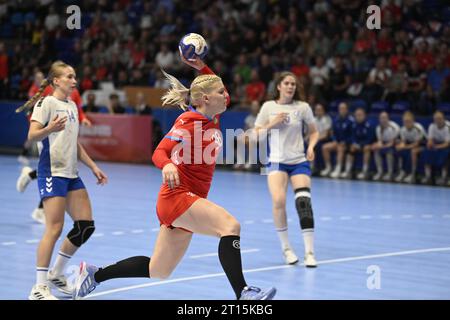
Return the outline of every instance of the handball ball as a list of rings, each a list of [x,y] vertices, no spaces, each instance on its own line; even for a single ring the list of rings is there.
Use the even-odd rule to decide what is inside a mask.
[[[208,51],[208,47],[206,42],[204,38],[200,35],[195,33],[189,33],[182,38],[179,43],[179,49],[184,58],[190,61],[192,61],[198,58],[203,59],[206,55]]]

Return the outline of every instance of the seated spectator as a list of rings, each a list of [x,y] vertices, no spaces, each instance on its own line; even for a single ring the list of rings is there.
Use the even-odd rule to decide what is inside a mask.
[[[406,69],[406,65],[404,62],[400,62],[398,66],[397,71],[394,72],[387,85],[385,93],[385,100],[389,102],[389,104],[393,104],[397,101],[403,100],[407,100],[408,96],[407,97],[408,81],[408,75]]]
[[[345,172],[342,173],[340,177],[348,179],[352,178],[352,174],[355,155],[359,153],[363,153],[363,166],[362,170],[357,177],[359,180],[368,179],[371,151],[371,145],[374,141],[374,129],[368,120],[365,109],[361,108],[357,108],[354,113],[355,117],[355,121],[352,126],[352,134],[351,143],[346,158],[346,165]]]
[[[89,112],[96,113],[100,111],[99,105],[98,107],[96,104],[96,94],[92,92],[89,92],[87,96],[87,103],[82,107],[84,112]]]
[[[120,104],[119,97],[117,94],[114,93],[109,96],[109,103],[108,108],[110,113],[113,114],[124,114],[125,112],[125,108]]]
[[[384,57],[379,57],[376,62],[375,66],[370,72],[366,80],[366,84],[363,90],[363,95],[370,105],[374,101],[380,100],[383,95],[387,85],[390,79],[392,74],[390,69],[386,65],[386,61]]]
[[[400,128],[395,122],[391,121],[387,112],[381,112],[379,116],[379,124],[376,128],[376,137],[377,141],[372,146],[372,150],[374,154],[375,161],[377,172],[373,179],[374,181],[378,181],[382,179],[384,181],[391,181],[393,177],[394,169],[394,147],[400,132]],[[386,156],[387,168],[387,173],[383,175],[384,171],[383,166],[383,160],[382,156]]]
[[[446,67],[442,58],[439,56],[436,60],[436,64],[434,68],[428,72],[428,79],[427,92],[428,98],[434,102],[438,102],[443,90],[444,86],[445,79],[450,76],[450,68]]]
[[[311,93],[315,95],[319,100],[325,98],[324,93],[328,87],[329,75],[330,72],[328,66],[325,65],[325,59],[321,56],[317,56],[315,64],[310,70],[310,76],[312,84]]]
[[[351,76],[346,68],[343,63],[342,57],[338,56],[334,56],[334,63],[335,65],[333,69],[331,69],[329,77],[330,79],[330,98],[334,100],[337,99],[342,99],[346,98],[347,94],[346,93],[351,83]]]
[[[400,130],[400,140],[395,146],[398,163],[398,167],[399,173],[395,179],[396,182],[415,183],[416,177],[418,157],[423,149],[423,146],[426,139],[426,133],[421,123],[415,122],[415,118],[413,113],[407,110],[402,116],[403,125]],[[405,164],[409,165],[411,169],[410,174],[406,176]]]
[[[255,123],[256,117],[260,109],[260,103],[255,100],[250,103],[250,114],[246,116],[245,120],[244,133],[236,137],[237,144],[236,151],[236,164],[232,167],[235,169],[240,169],[245,168],[246,170],[250,170],[256,166],[258,158],[257,155],[257,144],[258,142],[257,137],[253,130]],[[248,151],[248,162],[245,161],[245,155],[247,149]]]
[[[266,92],[266,88],[265,83],[261,81],[259,77],[258,71],[257,69],[253,69],[251,73],[251,79],[250,83],[247,84],[246,89],[246,101],[248,105],[250,105],[252,101],[256,101],[261,102],[265,97]]]
[[[239,73],[235,73],[233,79],[230,92],[231,92],[231,105],[235,108],[245,108],[246,104],[246,88]]]
[[[443,185],[447,179],[448,171],[448,167],[447,163],[450,149],[450,122],[445,120],[444,114],[440,111],[436,111],[433,115],[433,122],[428,129],[428,139],[426,147],[423,153],[423,158],[425,165],[425,175],[420,182],[423,184],[430,184],[432,181],[432,177],[433,169],[440,170],[442,176],[436,179],[436,184]]]
[[[427,80],[427,76],[425,72],[421,71],[417,59],[410,59],[410,67],[408,71],[408,83],[407,92],[408,100],[411,104],[413,112],[417,114],[426,114],[428,110],[427,111],[426,90]]]
[[[323,104],[317,103],[314,108],[314,112],[316,124],[317,129],[319,133],[319,138],[315,148],[316,154],[322,150],[323,145],[331,140],[332,132],[332,127],[333,123],[331,117],[327,113],[325,108]],[[322,169],[318,162],[324,159],[320,159],[316,156],[314,160],[313,165],[312,171],[314,171]],[[314,96],[310,96],[310,98]]]
[[[350,114],[348,105],[344,101],[338,105],[338,116],[333,123],[333,130],[332,141],[324,144],[322,148],[322,153],[325,164],[325,168],[320,173],[321,176],[329,176],[333,178],[337,178],[340,176],[345,154],[351,142],[352,132],[352,127],[354,120]],[[331,152],[336,152],[336,165],[334,171],[331,173]]]

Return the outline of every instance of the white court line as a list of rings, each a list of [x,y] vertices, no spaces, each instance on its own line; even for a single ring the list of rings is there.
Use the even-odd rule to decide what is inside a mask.
[[[353,218],[350,216],[342,216],[338,219],[343,220],[350,220]]]
[[[272,223],[273,221],[273,219],[263,219],[262,222],[265,223]]]
[[[116,231],[111,233],[113,234],[111,235],[122,235],[125,233],[122,231]]]
[[[12,241],[8,242],[2,242],[2,245],[7,246],[18,244],[16,242]]]
[[[323,216],[325,217],[320,217],[320,220],[325,221],[333,220],[332,219],[332,217],[331,217]]]
[[[381,217],[380,215],[381,219],[392,219],[392,215],[381,215]]]
[[[255,221],[253,220],[248,220],[244,221],[244,224],[254,224]]]
[[[31,240],[26,240],[26,243],[33,244],[34,243],[38,243],[39,241],[39,239],[29,239]]]
[[[433,218],[433,215],[429,214],[422,214],[421,217],[426,219]]]
[[[445,214],[441,217],[446,218],[450,218],[450,214]]]
[[[207,257],[217,256],[219,254],[216,252],[214,253],[210,253],[197,255],[193,255],[189,256],[189,258],[194,259],[200,258]],[[251,249],[241,250],[241,254],[246,253],[248,253],[257,252],[261,250],[256,248],[255,249]]]
[[[368,215],[362,215],[358,217],[360,217],[360,219],[372,219],[372,216]]]
[[[401,217],[405,219],[413,218],[413,215],[407,214],[401,215]]]
[[[157,232],[161,229],[159,228],[152,228],[151,231],[153,232]]]
[[[450,247],[442,247],[440,248],[433,248],[402,251],[388,253],[369,255],[342,258],[318,261],[318,265],[362,260],[387,257],[407,255],[422,253],[441,252],[450,251]],[[208,274],[196,276],[160,281],[138,285],[129,286],[111,290],[100,292],[87,296],[85,299],[106,295],[119,292],[148,287],[163,285],[167,284],[187,281],[204,279],[225,276],[225,273],[214,273],[212,274]],[[290,268],[294,268],[296,266],[288,265],[279,265],[268,267],[244,270],[244,273],[249,273],[267,271]],[[298,265],[303,265],[303,263],[299,263]]]
[[[131,233],[135,234],[142,233],[145,231],[142,229],[134,229],[136,230],[132,230]]]
[[[96,237],[100,237],[104,236],[104,233],[95,233],[91,236]]]

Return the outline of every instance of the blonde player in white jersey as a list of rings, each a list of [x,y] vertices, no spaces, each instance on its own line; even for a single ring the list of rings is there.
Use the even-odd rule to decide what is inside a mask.
[[[65,294],[72,295],[73,288],[68,284],[64,274],[66,264],[79,247],[89,239],[95,229],[90,201],[84,185],[78,174],[78,158],[90,168],[97,179],[97,183],[102,185],[107,182],[107,177],[98,167],[78,142],[78,133],[79,127],[77,106],[69,97],[77,83],[74,69],[60,60],[51,65],[48,78],[41,83],[41,88],[31,100],[39,98],[45,88],[49,84],[55,88],[53,94],[38,101],[33,110],[28,136],[29,141],[42,141],[43,147],[40,156],[38,167],[38,189],[44,205],[45,219],[45,231],[38,247],[37,254],[37,278],[29,296],[29,300],[53,300],[57,298],[50,292],[49,283]],[[54,246],[63,229],[65,210],[74,221],[74,226],[64,240],[52,270],[48,269],[51,259]]]
[[[313,240],[314,234],[314,221],[311,203],[311,178],[310,161],[314,160],[314,149],[317,143],[319,136],[312,110],[306,102],[303,88],[294,74],[290,72],[282,72],[275,82],[276,88],[274,100],[268,101],[263,104],[255,122],[255,129],[259,131],[264,129],[269,130],[270,136],[269,142],[270,146],[268,173],[268,185],[272,198],[274,223],[281,242],[283,254],[287,264],[296,264],[299,260],[289,242],[286,212],[286,199],[287,189],[289,180],[295,193],[295,202],[300,221],[305,247],[305,257],[304,262],[306,267],[316,267],[317,263],[314,254]],[[308,147],[305,151],[303,135],[303,127],[306,123],[309,136]]]
[[[448,160],[450,152],[450,122],[445,119],[444,113],[438,110],[433,115],[433,123],[430,124],[428,128],[428,139],[426,148],[423,153],[423,158],[425,166],[425,176],[422,178],[421,183],[426,184],[430,184],[432,181],[432,177],[433,169],[440,170],[442,175],[435,180],[437,185],[444,185],[448,175]]]
[[[416,179],[416,175],[418,158],[423,148],[424,142],[427,136],[425,130],[421,124],[415,121],[414,113],[407,111],[402,116],[403,125],[400,130],[400,140],[395,147],[398,160],[398,168],[399,172],[395,179],[396,182],[415,183]],[[405,162],[410,162],[411,172],[406,177]]]
[[[399,135],[400,129],[399,125],[389,119],[389,116],[387,112],[381,112],[379,116],[379,124],[376,128],[376,135],[377,141],[372,145],[372,149],[374,156],[377,172],[373,179],[374,181],[378,181],[381,179],[384,181],[391,181],[393,177],[394,167],[394,147],[396,142]],[[384,155],[386,156],[387,168],[387,173],[383,175],[383,161],[382,157]]]

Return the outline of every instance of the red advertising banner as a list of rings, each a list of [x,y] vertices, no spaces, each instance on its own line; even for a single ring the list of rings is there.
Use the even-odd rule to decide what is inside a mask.
[[[80,126],[80,133],[79,140],[90,156],[95,160],[137,163],[151,163],[152,151],[152,117],[148,115],[116,115],[92,113],[86,114],[92,123],[92,127]]]

